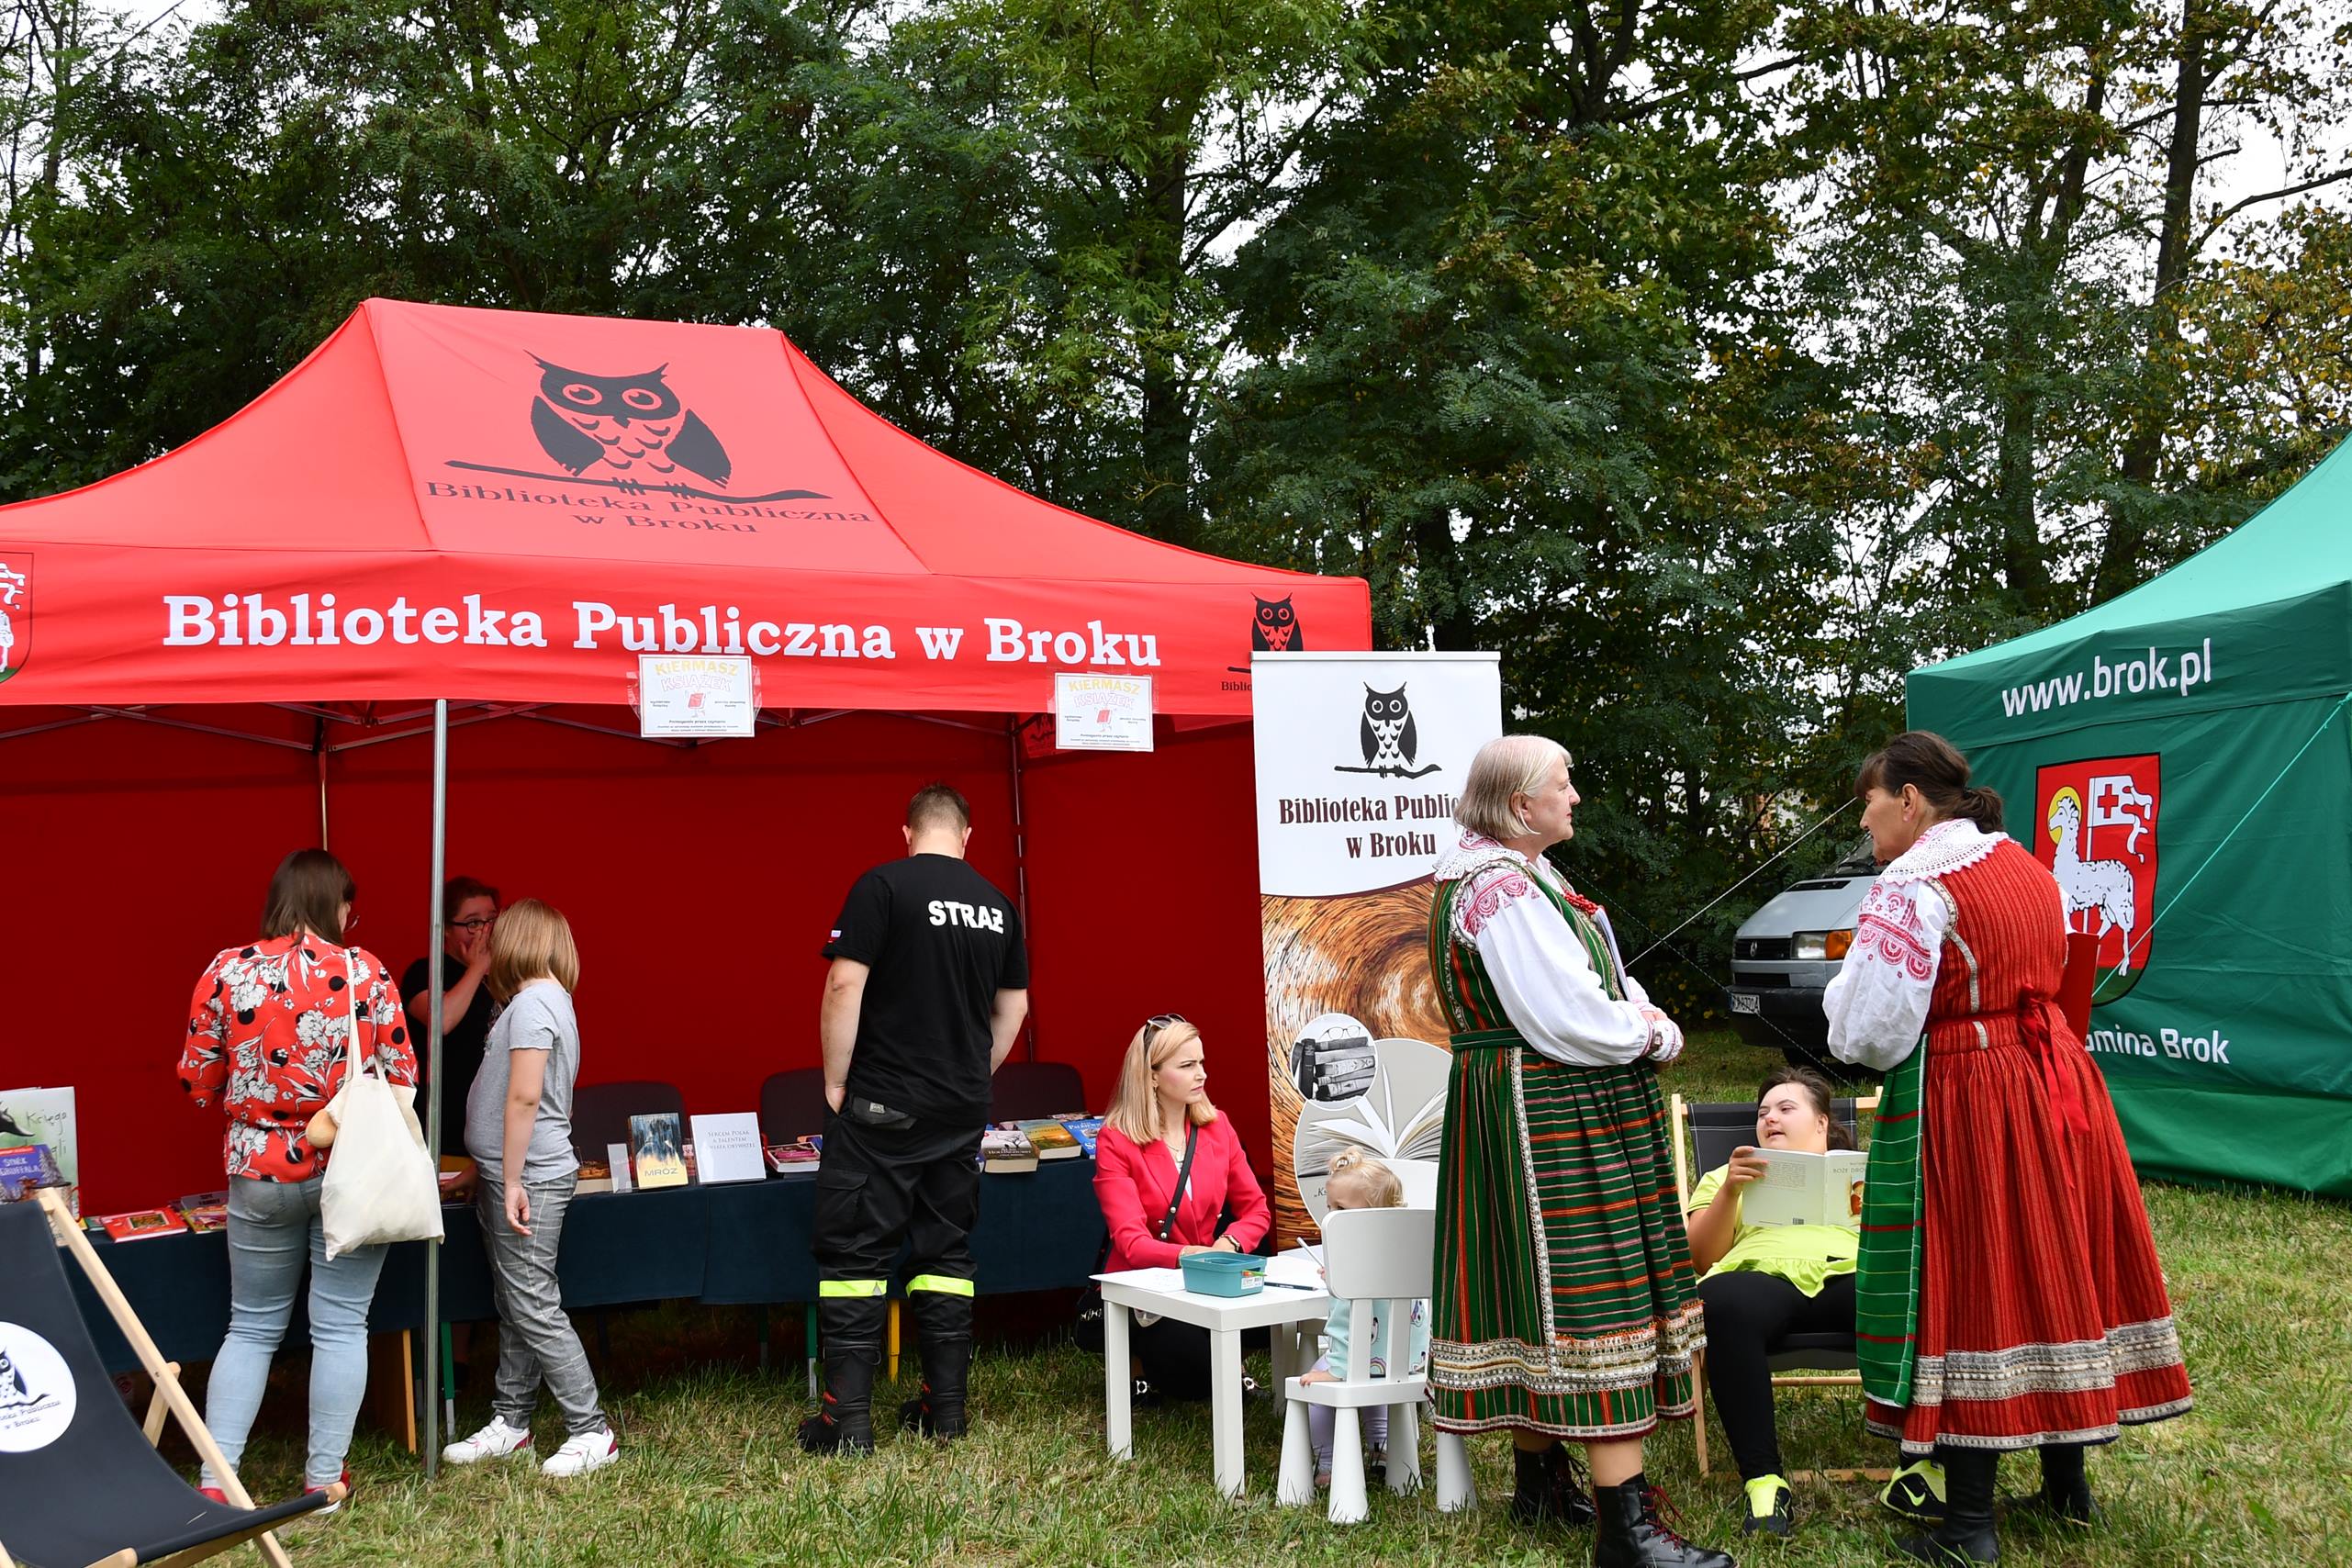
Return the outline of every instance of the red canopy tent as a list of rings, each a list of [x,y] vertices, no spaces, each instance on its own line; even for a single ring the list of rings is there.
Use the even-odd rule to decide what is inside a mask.
[[[1247,722],[1253,630],[1327,649],[1369,645],[1366,584],[1255,567],[1166,545],[1047,504],[940,454],[864,409],[774,330],[467,309],[374,300],[249,409],[174,453],[84,489],[0,510],[0,760],[19,982],[0,1030],[0,1083],[77,1086],[85,1203],[103,1210],[218,1185],[218,1123],[183,1111],[170,1074],[188,987],[214,950],[249,936],[269,872],[286,851],[328,838],[363,886],[356,939],[398,969],[437,941],[437,710],[446,722],[449,866],[566,908],[581,936],[587,1077],[677,1081],[693,1110],[749,1108],[767,1072],[815,1062],[815,948],[855,872],[900,850],[895,824],[913,786],[944,775],[973,797],[975,865],[1031,902],[1037,1054],[1079,1065],[1098,1104],[1135,1021],[1172,1005],[1201,1021],[1228,1069],[1238,1126],[1263,1148],[1262,1030]],[[640,652],[748,653],[763,680],[762,733],[751,742],[648,745],[619,712]],[[1161,731],[1153,755],[1055,756],[1028,738],[1061,669],[1150,674]]]

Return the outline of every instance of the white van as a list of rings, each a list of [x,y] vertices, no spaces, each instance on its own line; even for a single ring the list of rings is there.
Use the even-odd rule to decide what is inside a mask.
[[[1849,1074],[1854,1070],[1828,1061],[1823,996],[1850,946],[1860,902],[1879,871],[1866,837],[1831,869],[1796,883],[1758,909],[1736,930],[1727,1006],[1734,1027],[1749,1044],[1781,1048],[1792,1065],[1830,1066]]]

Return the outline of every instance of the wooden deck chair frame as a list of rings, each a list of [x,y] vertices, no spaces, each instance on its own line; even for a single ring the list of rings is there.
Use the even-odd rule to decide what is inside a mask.
[[[160,1443],[167,1419],[175,1419],[199,1456],[220,1481],[223,1494],[235,1506],[251,1509],[256,1506],[180,1383],[178,1364],[164,1359],[56,1189],[40,1189],[36,1194],[58,1241],[79,1266],[154,1385],[154,1394],[141,1429],[151,1443]],[[155,1560],[148,1568],[176,1568],[208,1559],[251,1540],[272,1568],[291,1568],[290,1558],[271,1529],[258,1529],[249,1534],[234,1534]],[[89,1565],[93,1568],[138,1568],[136,1551],[128,1548]],[[326,1489],[330,1501],[340,1502],[344,1491],[340,1483]],[[0,1547],[0,1568],[9,1568],[12,1561]]]
[[[1673,1148],[1679,1213],[1687,1216],[1694,1181],[1695,1138],[1690,1121],[1690,1102],[1678,1092],[1672,1095],[1670,1103]],[[1822,1389],[1860,1388],[1863,1383],[1857,1372],[1820,1370],[1812,1372],[1775,1372],[1771,1379],[1775,1388]],[[1698,1470],[1702,1477],[1711,1473],[1706,1420],[1705,1351],[1695,1360],[1694,1373],[1700,1404],[1693,1424]],[[1884,1482],[1892,1476],[1891,1469],[1872,1467],[1845,1467],[1791,1472],[1789,1481],[1799,1484],[1816,1480],[1848,1482],[1862,1480]],[[1874,1093],[1853,1099],[1858,1135],[1865,1113],[1875,1113],[1881,1097]]]

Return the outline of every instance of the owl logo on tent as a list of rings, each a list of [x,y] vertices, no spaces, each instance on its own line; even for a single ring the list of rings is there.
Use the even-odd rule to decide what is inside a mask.
[[[543,375],[531,415],[533,431],[550,458],[577,476],[589,472],[662,482],[685,470],[723,489],[732,475],[733,462],[716,435],[696,412],[687,409],[666,380],[666,364],[647,372],[615,376],[569,369],[538,358]]]
[[[532,354],[539,376],[528,410],[528,426],[539,451],[555,470],[447,458],[447,466],[476,472],[573,483],[636,495],[658,493],[699,499],[748,503],[828,498],[823,492],[797,488],[746,495],[732,491],[737,463],[710,422],[671,385],[668,362],[648,370],[615,374],[579,368]]]
[[[2059,886],[2068,932],[2099,935],[2097,1002],[2114,1001],[2134,987],[2151,958],[2157,866],[2157,826],[2161,792],[2159,757],[2149,755],[2094,759],[2042,767],[2037,773],[2034,849]]]
[[[32,559],[30,555],[0,554],[0,682],[11,678],[22,668],[30,653]]]
[[[1252,652],[1283,653],[1306,651],[1299,617],[1293,601],[1294,595],[1287,595],[1277,600],[1256,595],[1250,630]],[[1249,665],[1226,666],[1234,673],[1250,673]]]

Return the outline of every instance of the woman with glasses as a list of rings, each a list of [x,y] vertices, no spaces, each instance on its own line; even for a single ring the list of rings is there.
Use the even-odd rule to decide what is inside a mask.
[[[1627,972],[1604,911],[1573,890],[1542,853],[1574,835],[1569,754],[1546,737],[1514,734],[1487,743],[1473,758],[1455,815],[1460,834],[1437,865],[1428,937],[1434,981],[1451,1026],[1452,1059],[1440,1154],[1430,1389],[1440,1430],[1512,1433],[1518,1483],[1511,1511],[1521,1523],[1597,1524],[1596,1568],[1730,1568],[1730,1557],[1683,1540],[1662,1518],[1661,1496],[1643,1473],[1643,1441],[1662,1419],[1696,1413],[1693,1357],[1706,1343],[1655,1070],[1682,1050],[1682,1034]],[[1584,1447],[1594,1487],[1590,1497],[1564,1443]]]
[[[1106,1271],[1176,1266],[1185,1255],[1214,1249],[1249,1252],[1266,1236],[1271,1213],[1230,1123],[1219,1114],[1205,1094],[1206,1073],[1199,1029],[1178,1014],[1165,1014],[1148,1020],[1130,1041],[1110,1109],[1098,1137],[1094,1184],[1109,1234]],[[1211,1386],[1211,1345],[1206,1328],[1163,1318],[1146,1324],[1139,1316],[1130,1341],[1136,1373],[1154,1396],[1182,1399],[1206,1399]]]
[[[271,881],[258,940],[220,951],[196,984],[177,1076],[192,1103],[225,1110],[230,1322],[207,1386],[207,1422],[232,1470],[240,1461],[308,1264],[308,1316],[311,1354],[307,1490],[350,1484],[344,1462],[367,1377],[366,1327],[386,1247],[359,1247],[329,1258],[320,1222],[320,1194],[329,1151],[309,1144],[308,1123],[341,1089],[350,1064],[373,1057],[380,1072],[396,1085],[416,1082],[415,1060],[398,998],[376,957],[348,943],[355,889],[348,870],[327,851],[308,848],[286,857]],[[199,1488],[219,1502],[221,1478],[207,1465]]]
[[[400,988],[416,1039],[428,1040],[431,992],[442,992],[443,1014],[441,1155],[464,1156],[465,1108],[470,1090],[484,1059],[488,1033],[500,1009],[484,980],[490,964],[490,933],[499,914],[499,890],[468,876],[449,879],[442,890],[443,943],[437,956],[416,959],[404,973]],[[417,1104],[421,1121],[430,1103],[428,1087],[420,1084]],[[431,1069],[420,1051],[420,1068]]]

